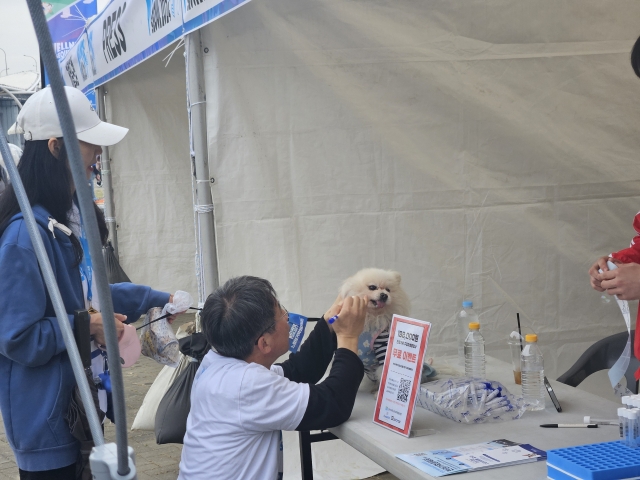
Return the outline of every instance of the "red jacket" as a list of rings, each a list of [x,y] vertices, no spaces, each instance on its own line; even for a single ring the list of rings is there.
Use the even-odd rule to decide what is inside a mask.
[[[640,212],[638,212],[634,218],[633,225],[636,235],[631,241],[631,243],[628,248],[612,253],[611,256],[623,263],[636,263],[640,264]],[[640,360],[640,303],[637,316],[634,343],[634,355]],[[640,379],[640,368],[636,371],[635,376],[636,380]]]

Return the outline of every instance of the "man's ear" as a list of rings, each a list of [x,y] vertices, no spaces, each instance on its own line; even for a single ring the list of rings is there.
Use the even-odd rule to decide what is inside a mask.
[[[257,347],[260,352],[264,355],[269,355],[272,350],[272,346],[269,342],[265,336],[261,336],[258,341]]]
[[[59,156],[62,146],[62,142],[56,138],[54,137],[48,140],[48,146],[49,150],[51,153],[55,158],[59,158]]]

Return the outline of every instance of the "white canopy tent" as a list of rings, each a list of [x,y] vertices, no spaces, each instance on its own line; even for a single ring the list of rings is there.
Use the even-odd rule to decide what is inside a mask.
[[[256,0],[201,29],[204,52],[209,156],[221,282],[235,275],[250,274],[270,278],[287,309],[313,316],[322,314],[335,297],[341,281],[359,269],[372,266],[398,270],[413,304],[412,316],[433,322],[428,353],[436,357],[455,350],[455,315],[463,298],[473,300],[487,341],[487,353],[506,358],[506,337],[514,329],[516,313],[539,334],[549,379],[563,373],[592,342],[626,328],[614,302],[606,303],[588,285],[587,269],[598,256],[626,247],[634,233],[630,223],[640,207],[640,99],[640,82],[629,67],[629,52],[640,31],[640,4],[629,0],[516,1],[512,0],[417,1]],[[176,55],[165,69],[159,54],[107,84],[107,119],[132,128],[129,136],[111,151],[121,265],[134,281],[165,289],[197,291],[193,259],[195,255],[184,63]]]

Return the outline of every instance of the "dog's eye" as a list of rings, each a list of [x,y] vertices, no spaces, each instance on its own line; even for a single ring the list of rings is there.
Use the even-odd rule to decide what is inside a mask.
[[[374,285],[370,285],[368,286],[369,290],[373,291],[377,289],[378,288]]]
[[[386,288],[385,290],[390,293],[390,289]]]

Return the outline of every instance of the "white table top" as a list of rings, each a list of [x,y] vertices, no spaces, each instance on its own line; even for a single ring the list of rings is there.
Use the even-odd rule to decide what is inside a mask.
[[[412,430],[435,429],[435,434],[421,437],[407,438],[372,423],[375,399],[368,389],[359,391],[351,418],[341,426],[329,430],[334,434],[400,479],[435,478],[394,457],[396,454],[438,449],[484,442],[502,438],[522,443],[528,443],[543,450],[607,441],[618,440],[619,430],[614,426],[601,426],[596,429],[572,428],[557,429],[541,428],[539,424],[552,423],[583,423],[583,416],[590,415],[597,418],[617,418],[617,409],[621,405],[566,385],[550,380],[564,412],[558,414],[548,396],[545,411],[526,412],[520,420],[476,425],[462,425],[416,406]],[[539,462],[455,475],[456,478],[461,477],[478,480],[495,479],[497,475],[520,480],[537,480],[546,477],[546,462]],[[487,378],[501,382],[511,393],[520,394],[520,386],[515,384],[510,364],[487,356]]]

